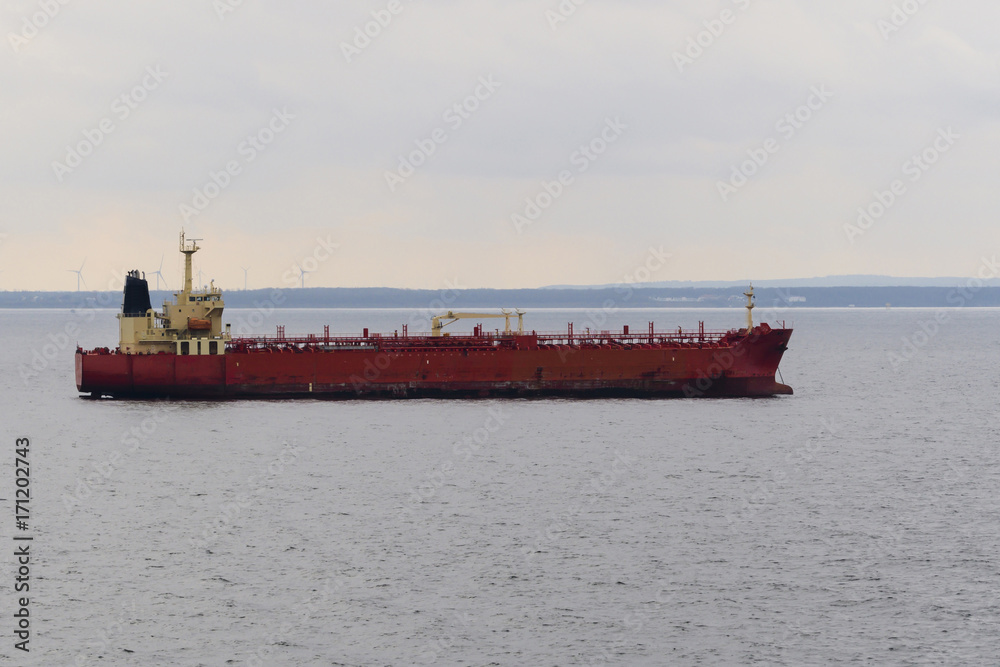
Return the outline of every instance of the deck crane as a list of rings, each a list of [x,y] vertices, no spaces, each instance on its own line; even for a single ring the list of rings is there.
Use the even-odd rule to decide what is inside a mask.
[[[461,319],[500,318],[505,318],[505,325],[504,334],[511,334],[511,326],[510,319],[515,313],[518,319],[517,334],[523,334],[523,319],[524,311],[518,309],[513,313],[505,309],[501,309],[501,314],[489,313],[470,313],[449,311],[443,315],[433,316],[431,320],[432,325],[430,334],[434,337],[439,337],[447,334],[442,334],[442,328]]]

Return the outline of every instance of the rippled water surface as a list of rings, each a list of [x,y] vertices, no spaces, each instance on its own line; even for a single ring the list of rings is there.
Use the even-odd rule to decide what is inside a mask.
[[[1000,418],[1000,311],[954,310],[935,328],[935,310],[798,310],[782,315],[796,328],[780,371],[795,396],[753,400],[599,400],[130,402],[81,400],[74,389],[72,347],[116,344],[114,312],[2,311],[3,437],[10,451],[18,434],[31,437],[32,511],[31,653],[13,650],[13,557],[4,556],[0,662],[21,665],[645,665],[996,664],[1000,649]],[[391,330],[414,319],[413,311],[290,310],[263,317],[261,331],[283,322],[289,332]],[[632,311],[615,313],[609,325],[692,327],[702,318],[710,329],[741,325],[743,310]],[[528,327],[561,330],[570,319],[586,327],[583,311],[529,312]],[[3,463],[4,537],[11,545],[13,454]],[[229,322],[251,313],[228,311]]]

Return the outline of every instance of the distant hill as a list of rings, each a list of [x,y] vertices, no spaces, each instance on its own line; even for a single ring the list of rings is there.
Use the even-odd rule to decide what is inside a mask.
[[[928,278],[924,277],[898,277],[879,275],[839,275],[822,277],[769,280],[753,280],[754,287],[883,287],[951,287],[965,284],[969,278],[949,277]],[[739,281],[662,281],[642,283],[642,287],[655,288],[713,288],[746,287],[752,280]],[[559,285],[547,286],[540,289],[603,289],[616,286],[612,284],[602,285]],[[984,281],[985,285],[1000,286],[1000,277]]]

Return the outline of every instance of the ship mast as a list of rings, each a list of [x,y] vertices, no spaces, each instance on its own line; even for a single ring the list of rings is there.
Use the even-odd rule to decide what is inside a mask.
[[[180,234],[180,250],[185,256],[185,272],[183,294],[190,294],[192,290],[192,255],[200,249],[197,245],[196,241],[201,239],[191,239],[186,242],[184,230]]]
[[[749,287],[749,291],[744,293],[747,298],[747,333],[749,334],[753,328],[753,320],[752,311],[755,306],[753,300],[754,294],[752,284],[752,282]]]

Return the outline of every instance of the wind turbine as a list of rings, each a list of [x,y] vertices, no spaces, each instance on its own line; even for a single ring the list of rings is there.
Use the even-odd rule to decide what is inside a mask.
[[[85,280],[82,279],[82,270],[85,264],[86,257],[81,264],[80,269],[76,270],[68,270],[68,272],[73,272],[77,274],[77,292],[80,292],[80,287],[81,281],[85,287],[86,285]]]
[[[157,289],[159,289],[159,285],[162,278],[162,267],[165,256],[161,256],[161,263],[157,271],[151,273],[151,275],[155,275],[157,278]],[[163,282],[166,284],[164,278]]]
[[[300,271],[301,281],[301,287],[304,288],[304,285],[305,275],[312,271],[307,271],[300,267],[298,267]]]
[[[245,276],[245,280],[244,291],[247,291],[247,279],[248,267],[241,267],[244,272]]]

